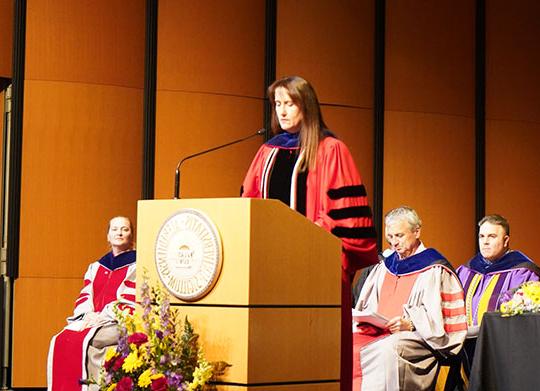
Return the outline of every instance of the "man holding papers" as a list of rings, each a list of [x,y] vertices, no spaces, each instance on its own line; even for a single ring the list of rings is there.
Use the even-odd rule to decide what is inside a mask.
[[[393,251],[371,270],[362,287],[353,315],[354,349],[354,390],[429,390],[434,388],[438,369],[438,358],[443,358],[459,352],[465,339],[467,327],[462,287],[449,262],[435,249],[425,247],[420,239],[421,221],[414,209],[403,206],[390,211],[385,217],[385,236]],[[389,319],[381,328],[381,317]]]

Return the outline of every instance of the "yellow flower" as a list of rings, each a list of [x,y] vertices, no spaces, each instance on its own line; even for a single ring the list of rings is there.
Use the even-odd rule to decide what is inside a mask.
[[[163,374],[155,374],[151,376],[150,375],[151,380],[155,380],[166,376]]]
[[[133,324],[136,332],[142,332],[144,331],[144,327],[142,319],[139,315],[138,317],[139,314],[135,314],[137,315],[133,317]]]
[[[140,346],[138,350],[139,350],[139,357],[143,362],[146,359],[147,355],[147,350],[142,346]]]
[[[202,386],[208,382],[212,376],[213,372],[213,368],[211,364],[204,360],[204,361],[200,360],[198,367],[195,368],[193,375],[193,380],[188,386],[188,391],[194,391],[198,389],[198,387]]]
[[[129,373],[133,372],[133,371],[142,366],[143,362],[138,356],[137,352],[135,351],[136,352],[131,352],[126,358],[122,366],[122,369]]]
[[[151,368],[147,369],[139,376],[138,382],[138,386],[141,387],[146,387],[150,385],[151,385],[152,380],[151,377]]]
[[[105,361],[109,361],[110,360],[117,355],[116,350],[114,347],[109,347],[106,352],[105,359]]]
[[[540,304],[540,287],[538,284],[534,283],[530,282],[532,283],[528,283],[524,284],[522,288],[525,296],[529,297],[535,304]]]
[[[113,391],[116,387],[117,385],[118,384],[114,383],[112,384],[108,387],[106,391]]]

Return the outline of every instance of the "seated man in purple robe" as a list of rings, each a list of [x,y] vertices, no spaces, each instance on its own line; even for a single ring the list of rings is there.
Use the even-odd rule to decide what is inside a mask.
[[[498,310],[504,293],[511,289],[515,288],[527,281],[538,281],[540,277],[540,269],[534,262],[521,252],[510,249],[510,229],[508,221],[500,215],[494,214],[483,217],[478,224],[479,228],[478,236],[480,252],[465,265],[460,266],[456,271],[462,283],[465,293],[465,302],[467,311],[468,339],[465,345],[468,361],[470,365],[474,352],[474,346],[484,312]]]

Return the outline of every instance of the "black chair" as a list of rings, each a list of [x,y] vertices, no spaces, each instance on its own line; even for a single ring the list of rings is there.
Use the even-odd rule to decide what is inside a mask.
[[[447,357],[443,357],[437,354],[437,359],[439,363],[440,367],[449,367],[448,374],[445,382],[444,391],[464,391],[467,389],[466,382],[463,378],[462,373],[462,365],[465,370],[467,374],[467,358],[465,353],[463,349],[456,355],[449,356]]]

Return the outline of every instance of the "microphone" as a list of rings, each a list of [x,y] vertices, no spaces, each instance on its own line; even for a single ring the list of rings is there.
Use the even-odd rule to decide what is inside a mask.
[[[231,145],[236,144],[257,136],[264,136],[267,132],[265,128],[261,128],[254,133],[248,136],[212,148],[204,150],[200,152],[187,156],[180,160],[176,166],[175,176],[174,199],[180,199],[180,167],[182,163],[190,159],[210,152],[224,148]]]

